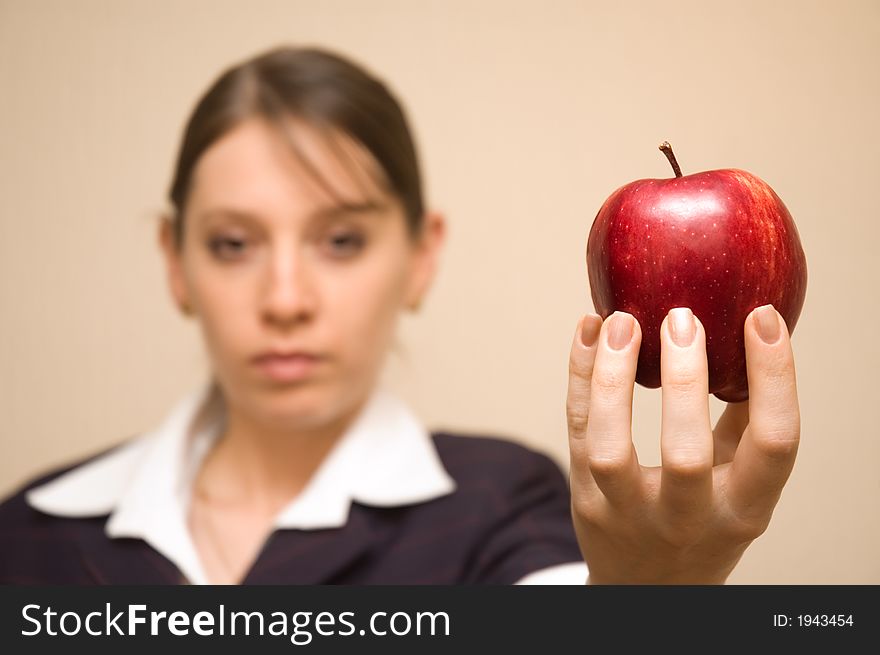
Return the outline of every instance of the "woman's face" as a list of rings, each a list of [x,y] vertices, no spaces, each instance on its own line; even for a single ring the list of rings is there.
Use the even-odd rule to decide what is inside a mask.
[[[161,238],[176,302],[188,305],[200,323],[213,371],[232,409],[267,427],[295,430],[320,429],[349,412],[365,399],[379,376],[401,310],[420,300],[431,282],[445,225],[440,214],[427,213],[424,232],[417,244],[409,238],[400,201],[378,186],[367,170],[379,168],[367,151],[348,138],[339,137],[336,151],[313,129],[299,123],[295,131],[300,149],[345,204],[341,204],[306,170],[280,134],[266,122],[254,118],[238,125],[204,152],[194,170],[185,216],[183,248],[176,250],[168,224],[163,226]],[[273,353],[284,355],[305,352],[318,358],[303,366],[303,360],[290,357],[266,358]]]

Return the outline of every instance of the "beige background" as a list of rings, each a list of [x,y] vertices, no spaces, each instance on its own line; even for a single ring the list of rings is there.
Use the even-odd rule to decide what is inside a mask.
[[[191,1],[1,1],[0,6],[0,422],[0,493],[5,494],[40,471],[95,451],[154,425],[178,398],[203,380],[205,365],[196,329],[176,314],[167,295],[155,241],[154,216],[162,207],[182,125],[197,96],[226,65],[281,42],[331,46],[363,62],[387,80],[406,104],[420,145],[430,202],[447,213],[452,227],[441,274],[422,314],[403,319],[400,336],[405,355],[392,355],[386,375],[432,426],[502,434],[548,452],[567,468],[565,402],[568,348],[579,315],[591,308],[584,259],[587,230],[601,202],[615,187],[637,178],[671,175],[657,143],[670,139],[686,173],[721,167],[745,168],[766,179],[786,202],[798,225],[811,270],[806,305],[794,336],[804,423],[799,459],[767,533],[753,544],[730,580],[736,583],[880,583],[880,435],[876,415],[877,371],[880,366],[877,254],[880,225],[880,4],[876,0],[832,2],[624,2]],[[638,388],[635,410],[637,448],[644,463],[659,464],[659,392]]]

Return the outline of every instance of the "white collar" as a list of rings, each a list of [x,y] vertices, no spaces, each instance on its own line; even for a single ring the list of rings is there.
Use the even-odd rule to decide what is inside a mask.
[[[186,518],[192,481],[226,414],[218,389],[210,383],[182,400],[158,428],[27,493],[27,503],[44,513],[65,517],[92,517],[110,514],[104,530],[109,537],[140,537],[176,564],[192,584],[207,581],[187,526]],[[378,386],[356,419],[326,457],[301,493],[277,514],[275,528],[337,528],[346,524],[351,501],[373,506],[394,506],[421,503],[453,492],[456,484],[443,467],[429,432],[399,397]]]

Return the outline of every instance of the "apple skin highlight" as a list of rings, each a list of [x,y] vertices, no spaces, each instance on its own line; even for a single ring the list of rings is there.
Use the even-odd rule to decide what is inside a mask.
[[[632,182],[614,191],[597,213],[588,238],[586,256],[592,299],[596,310],[604,319],[617,310],[631,313],[639,322],[642,332],[636,381],[647,388],[660,387],[660,326],[669,309],[689,306],[705,328],[709,375],[709,392],[730,403],[748,399],[743,327],[747,315],[756,307],[771,303],[783,317],[790,332],[794,330],[804,302],[807,283],[806,260],[793,219],[780,198],[763,180],[743,170],[720,169],[667,179],[645,179]]]

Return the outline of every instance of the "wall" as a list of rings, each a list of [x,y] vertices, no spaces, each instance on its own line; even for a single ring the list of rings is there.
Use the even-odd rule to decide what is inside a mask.
[[[154,425],[176,399],[201,381],[206,367],[195,327],[178,316],[168,298],[155,240],[155,216],[162,208],[182,124],[197,95],[226,65],[281,42],[322,44],[351,55],[386,78],[405,103],[419,141],[431,204],[445,212],[452,227],[441,273],[421,315],[403,318],[399,337],[406,354],[391,357],[386,376],[433,426],[502,434],[543,450],[567,467],[565,404],[568,348],[579,315],[591,308],[584,258],[586,236],[597,208],[614,188],[636,178],[670,176],[657,143],[670,140],[686,173],[727,166],[748,169],[770,182],[794,215],[809,261],[810,279],[805,308],[794,335],[804,427],[799,458],[768,531],[748,550],[731,583],[880,583],[880,432],[873,412],[875,372],[880,365],[877,257],[880,165],[880,5],[871,0],[832,2],[591,2],[219,1],[1,1],[0,6],[0,292],[3,319],[0,323],[0,491],[8,492],[40,471],[95,451]],[[659,463],[660,392],[638,388],[635,403],[636,446],[644,464]]]

